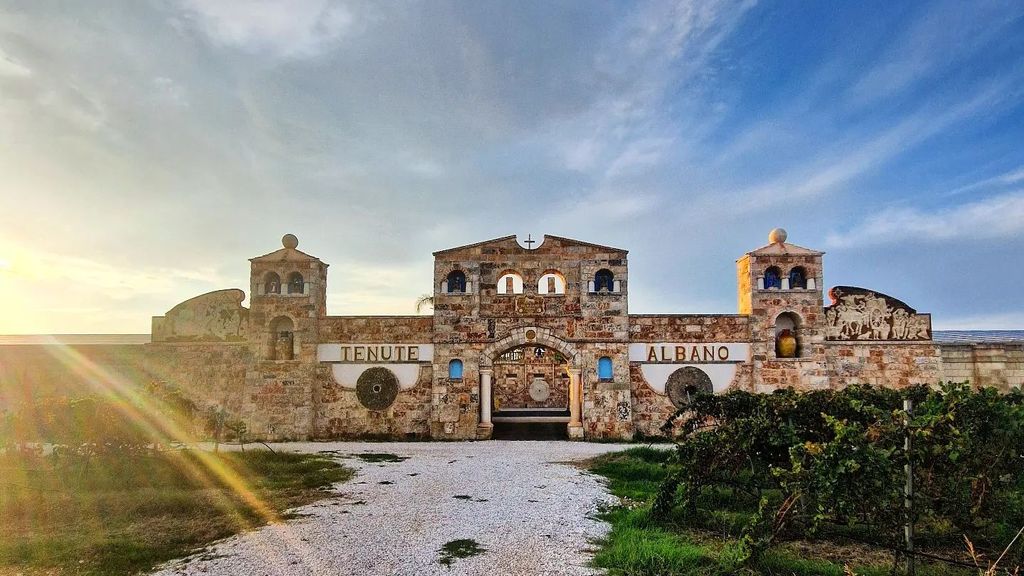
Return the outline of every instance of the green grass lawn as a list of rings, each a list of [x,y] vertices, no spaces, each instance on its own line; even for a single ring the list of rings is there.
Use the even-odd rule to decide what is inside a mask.
[[[64,463],[48,458],[0,457],[0,574],[132,574],[194,551],[215,540],[280,519],[282,511],[326,497],[333,483],[350,479],[352,471],[322,456],[249,451],[216,454],[194,451],[171,451],[141,455],[95,458],[86,464],[80,461]]]
[[[771,549],[753,566],[739,566],[736,560],[738,553],[735,527],[756,509],[756,502],[732,495],[728,490],[719,491],[705,504],[714,508],[700,529],[689,528],[678,523],[656,521],[651,514],[651,504],[666,473],[664,464],[672,453],[671,449],[639,447],[598,457],[588,463],[589,470],[608,479],[610,492],[624,500],[622,505],[604,512],[602,518],[612,524],[611,532],[601,543],[594,560],[596,566],[607,569],[611,575],[645,576],[722,576],[738,574],[773,576],[850,576],[844,570],[846,565],[858,576],[881,576],[889,574],[892,567],[892,554],[865,546],[824,541],[783,543]],[[937,564],[918,566],[917,576],[960,575],[976,574],[976,571],[960,571],[949,566]]]

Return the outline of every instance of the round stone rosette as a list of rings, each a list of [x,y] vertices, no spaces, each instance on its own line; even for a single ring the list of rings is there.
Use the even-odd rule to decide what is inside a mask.
[[[373,367],[364,371],[358,378],[356,386],[357,397],[362,405],[371,410],[385,410],[393,404],[399,391],[399,382],[397,376],[387,368],[381,367]]]
[[[708,374],[698,368],[690,366],[681,368],[675,371],[669,376],[666,386],[668,397],[674,406],[681,408],[689,404],[691,398],[700,392],[713,393],[713,384]]]

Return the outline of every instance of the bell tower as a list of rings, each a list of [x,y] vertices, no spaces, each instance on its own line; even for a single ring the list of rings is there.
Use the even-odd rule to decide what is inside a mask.
[[[251,259],[250,290],[251,297],[250,312],[251,339],[259,341],[258,351],[260,360],[316,362],[316,350],[320,319],[326,315],[326,283],[327,265],[317,258],[297,250],[298,238],[287,233],[282,239],[283,248]]]
[[[755,384],[770,383],[776,386],[811,388],[828,385],[825,365],[824,334],[822,326],[823,312],[823,253],[788,243],[785,229],[775,228],[769,235],[769,244],[748,253],[737,261],[739,313],[749,316]]]

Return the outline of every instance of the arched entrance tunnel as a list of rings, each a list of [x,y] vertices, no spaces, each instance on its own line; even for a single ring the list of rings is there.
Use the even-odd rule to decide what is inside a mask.
[[[569,362],[563,353],[553,348],[539,344],[524,344],[509,348],[495,357],[492,366],[491,404],[493,429],[492,439],[567,439],[570,420],[571,382]]]

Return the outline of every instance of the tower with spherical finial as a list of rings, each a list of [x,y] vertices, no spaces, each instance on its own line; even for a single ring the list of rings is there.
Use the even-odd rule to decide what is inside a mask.
[[[785,228],[775,228],[768,234],[768,244],[746,254],[737,261],[738,303],[739,313],[748,316],[754,368],[754,382],[771,382],[783,385],[815,386],[828,384],[824,361],[823,314],[823,253],[790,243]]]
[[[264,255],[251,259],[250,290],[250,340],[260,340],[260,355],[263,360],[315,362],[319,320],[326,315],[327,265],[315,257],[298,250],[299,240],[294,234],[286,234],[281,238],[282,248]]]

